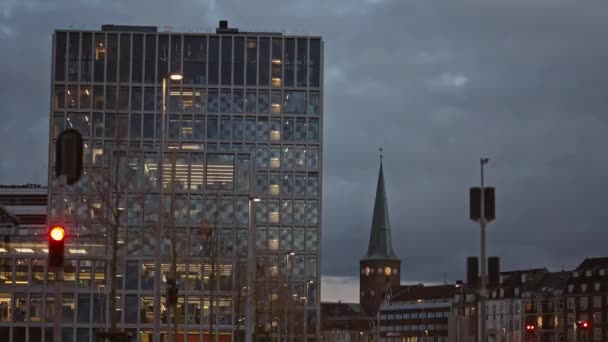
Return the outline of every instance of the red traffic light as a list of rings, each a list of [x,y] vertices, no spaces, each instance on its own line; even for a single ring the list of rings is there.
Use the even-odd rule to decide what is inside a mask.
[[[577,321],[576,324],[577,327],[581,329],[585,329],[585,330],[590,328],[590,323],[587,321]]]
[[[64,239],[65,235],[65,230],[63,227],[59,226],[54,226],[50,231],[49,236],[50,234],[51,239],[55,241],[61,241]]]
[[[536,327],[534,325],[530,324],[529,324],[528,325],[527,324],[525,328],[527,331],[531,331],[535,330]]]

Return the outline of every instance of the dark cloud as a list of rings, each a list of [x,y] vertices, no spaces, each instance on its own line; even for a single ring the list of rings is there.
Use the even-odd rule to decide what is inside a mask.
[[[51,30],[83,25],[93,29],[104,23],[172,25],[175,30],[211,31],[218,19],[229,19],[231,24],[248,30],[270,30],[323,35],[325,42],[325,74],[323,264],[326,275],[357,275],[358,260],[367,247],[378,164],[377,148],[383,146],[395,250],[404,261],[404,278],[441,281],[446,273],[449,279],[463,278],[465,256],[479,253],[479,228],[467,220],[467,188],[479,182],[479,157],[488,156],[487,183],[497,186],[498,218],[488,229],[489,253],[503,257],[503,268],[548,266],[553,269],[574,267],[582,258],[605,254],[607,212],[604,208],[608,157],[603,150],[608,143],[608,67],[608,46],[604,43],[608,19],[608,4],[604,1],[539,0],[375,1],[187,1],[133,0],[129,1],[5,0],[0,6],[0,59],[2,112],[0,182],[43,182],[46,178]]]

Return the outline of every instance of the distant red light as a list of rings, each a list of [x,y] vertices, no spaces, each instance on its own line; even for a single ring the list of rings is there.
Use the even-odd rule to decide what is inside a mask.
[[[588,323],[587,322],[583,322],[583,327],[586,328],[588,327]]]
[[[65,235],[65,231],[63,227],[59,226],[56,226],[52,228],[49,234],[52,239],[56,241],[61,241],[64,239]]]

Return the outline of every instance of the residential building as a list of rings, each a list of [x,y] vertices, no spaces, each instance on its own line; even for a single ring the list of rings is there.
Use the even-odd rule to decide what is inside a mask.
[[[321,315],[322,319],[321,334],[322,341],[327,342],[367,342],[376,341],[377,337],[374,332],[373,325],[376,321],[375,317],[369,317],[363,311],[360,304],[354,303],[344,303],[340,301],[338,302],[321,302]]]
[[[564,294],[566,321],[562,329],[567,341],[574,341],[574,333],[573,324],[577,321],[586,321],[590,323],[591,327],[588,331],[577,330],[578,340],[586,339],[586,341],[608,341],[608,258],[587,258],[574,270],[570,273],[571,275],[565,283]]]
[[[155,335],[165,340],[169,321],[176,322],[179,340],[208,342],[211,330],[219,341],[242,340],[246,323],[244,299],[247,295],[248,245],[255,242],[256,260],[253,293],[255,301],[255,339],[279,338],[284,341],[316,341],[320,330],[319,278],[321,225],[323,46],[321,37],[242,32],[222,22],[215,34],[160,32],[154,27],[104,25],[100,31],[58,30],[53,35],[52,92],[49,150],[48,224],[64,224],[68,233],[61,306],[63,341],[94,341],[96,334],[109,328],[109,295],[112,236],[117,232],[117,297],[118,328],[129,333],[133,341],[155,341]],[[0,316],[0,336],[8,336],[7,341],[51,341],[55,277],[46,270],[45,234],[26,256],[13,250],[2,257],[11,263],[4,273],[13,280],[0,284],[3,312]],[[54,174],[54,142],[59,133],[68,127],[78,130],[84,138],[84,173],[79,181],[62,189]],[[175,278],[180,291],[175,312],[170,313],[165,304],[166,278]],[[250,207],[254,208],[254,236],[250,235]],[[154,294],[159,288],[162,298]]]

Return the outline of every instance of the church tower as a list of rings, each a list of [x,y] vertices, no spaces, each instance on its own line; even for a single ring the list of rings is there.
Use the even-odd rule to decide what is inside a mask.
[[[368,250],[364,257],[360,260],[360,303],[364,311],[371,316],[376,315],[380,306],[386,297],[387,291],[398,292],[400,285],[400,271],[401,262],[393,250],[392,243],[387,200],[382,163],[382,155],[381,155],[379,175],[373,213],[371,230]]]

